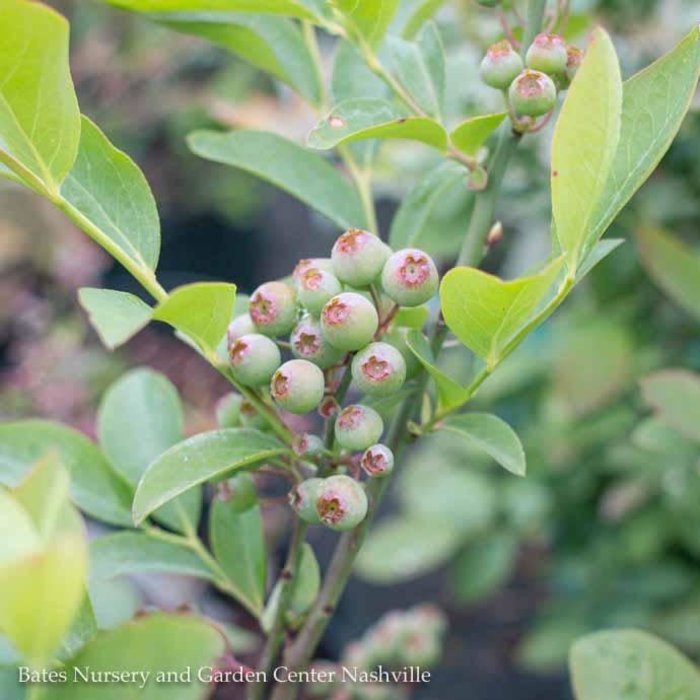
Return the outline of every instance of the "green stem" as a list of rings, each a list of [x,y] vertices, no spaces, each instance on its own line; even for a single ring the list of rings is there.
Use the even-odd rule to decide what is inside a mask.
[[[371,187],[371,178],[369,172],[361,168],[357,163],[350,149],[347,145],[341,145],[337,147],[338,153],[345,165],[359,195],[369,231],[379,236],[378,224],[375,205]]]
[[[307,526],[301,519],[295,517],[294,530],[285,565],[280,575],[279,582],[280,589],[277,609],[274,620],[266,641],[258,668],[265,673],[266,678],[270,676],[274,665],[284,641],[286,629],[286,616],[293,597],[294,587],[299,571],[302,549],[306,534]],[[267,683],[249,683],[248,690],[248,700],[263,700]]]

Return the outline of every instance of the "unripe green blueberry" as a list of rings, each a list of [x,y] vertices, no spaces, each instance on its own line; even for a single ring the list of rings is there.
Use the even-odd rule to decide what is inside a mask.
[[[292,279],[295,286],[298,286],[301,277],[308,269],[315,268],[334,274],[332,262],[330,258],[305,258],[298,261],[292,273]]]
[[[229,347],[229,356],[233,374],[235,379],[245,386],[255,387],[268,382],[280,364],[281,360],[280,350],[274,341],[263,335],[254,333],[242,336]]]
[[[366,231],[359,229],[350,229],[341,235],[334,244],[331,255],[335,275],[341,281],[354,287],[362,288],[369,285],[378,277],[386,260],[390,253],[389,247],[376,236]]]
[[[338,294],[342,291],[342,286],[340,282],[332,273],[316,268],[311,267],[301,274],[299,280],[297,288],[299,301],[309,313],[316,317],[318,317],[326,303],[334,296]]]
[[[375,444],[367,449],[364,453],[361,459],[361,466],[368,475],[372,477],[381,477],[389,475],[393,471],[394,463],[394,455],[391,449],[385,445],[381,444]]]
[[[402,355],[394,346],[384,342],[374,342],[362,349],[354,356],[351,367],[353,380],[362,393],[374,396],[387,396],[399,390],[405,382],[406,376],[406,364]]]
[[[509,99],[517,114],[532,117],[542,116],[554,108],[556,101],[556,88],[551,78],[543,72],[526,69],[514,80],[509,89]]]
[[[345,353],[331,345],[324,336],[319,322],[309,317],[305,317],[296,326],[290,337],[291,352],[298,358],[312,362],[322,369],[326,369],[340,361]]]
[[[251,475],[243,473],[231,478],[226,481],[220,483],[218,487],[218,498],[227,502],[232,509],[237,513],[241,513],[246,511],[253,507],[257,502],[257,493],[254,480]]]
[[[216,408],[216,417],[217,423],[220,428],[230,428],[239,426],[241,423],[241,405],[243,401],[243,397],[235,392],[231,392],[222,397],[217,403]]]
[[[368,500],[362,485],[351,477],[344,475],[337,475],[326,478],[319,487],[316,503],[316,510],[321,522],[333,530],[344,531],[355,527],[365,519],[368,509]]]
[[[540,33],[535,37],[526,54],[526,64],[528,68],[545,73],[551,76],[558,75],[564,73],[567,63],[567,53],[566,44],[563,38],[556,34]]]
[[[258,332],[249,314],[245,313],[232,320],[228,327],[227,334],[228,344],[229,346],[236,340],[245,335]]]
[[[289,333],[295,325],[297,317],[297,310],[296,293],[292,288],[283,282],[276,281],[266,283],[258,287],[251,296],[249,307],[249,313],[258,331],[269,336],[277,336]]]
[[[241,410],[240,414],[242,427],[251,428],[259,430],[263,430],[267,428],[268,424],[264,417],[260,414],[253,404],[244,399],[241,405]]]
[[[319,454],[324,450],[324,444],[322,439],[318,436],[313,434],[306,433],[301,435],[297,435],[294,440],[292,447],[295,453],[299,456],[311,456]]]
[[[480,65],[480,74],[483,82],[492,87],[498,89],[505,90],[520,73],[524,67],[522,59],[508,40],[502,40],[489,47]]]
[[[281,407],[294,414],[305,414],[318,406],[324,396],[325,382],[323,373],[319,367],[312,363],[305,360],[295,359],[284,363],[274,374],[271,381],[271,393],[273,398]]]
[[[372,408],[362,405],[350,405],[342,410],[335,421],[335,436],[338,443],[342,448],[354,451],[362,451],[379,441],[384,428],[383,421],[380,415]]]
[[[358,350],[368,344],[373,338],[378,328],[379,321],[377,310],[371,302],[361,295],[353,292],[344,292],[333,297],[324,307],[321,314],[321,324],[322,332],[327,341],[339,350],[350,351]]]
[[[393,301],[402,306],[412,307],[421,305],[431,299],[437,291],[439,283],[439,276],[435,263],[427,253],[418,249],[408,248],[393,253],[385,263],[382,274],[382,285],[385,292]]]
[[[576,74],[581,64],[584,55],[582,51],[576,47],[569,45],[567,48],[567,60],[565,72],[560,79],[561,86],[563,89],[568,88]]]
[[[406,367],[406,375],[407,379],[413,378],[421,370],[422,366],[415,355],[408,346],[407,341],[407,336],[410,329],[406,328],[392,328],[383,338],[384,342],[388,343],[395,347],[403,356]]]
[[[323,482],[321,478],[310,478],[296,485],[289,493],[289,502],[292,508],[301,519],[310,524],[319,524],[321,521],[316,508],[316,504],[319,494],[319,490]]]

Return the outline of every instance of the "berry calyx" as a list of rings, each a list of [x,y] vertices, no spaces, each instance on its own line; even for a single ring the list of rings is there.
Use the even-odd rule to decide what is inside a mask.
[[[270,386],[272,397],[281,407],[292,413],[299,414],[307,413],[317,407],[324,397],[325,382],[323,372],[315,365],[305,360],[296,359],[284,363],[273,375]]]
[[[297,316],[296,294],[292,288],[282,282],[268,282],[258,287],[251,296],[249,307],[249,314],[258,331],[269,336],[277,336],[289,333],[294,326]]]
[[[320,323],[309,317],[305,317],[296,326],[290,337],[291,350],[295,357],[312,362],[322,369],[326,369],[340,361],[344,353],[330,344],[323,334]]]
[[[296,485],[289,493],[289,501],[290,505],[295,512],[301,519],[310,524],[319,524],[321,520],[316,509],[316,505],[323,480],[319,478],[310,478]]]
[[[335,422],[335,436],[338,443],[342,448],[354,451],[363,451],[379,441],[384,428],[383,420],[375,410],[367,406],[357,404],[348,406],[341,411]]]
[[[331,258],[335,275],[340,281],[355,287],[364,287],[372,283],[379,275],[386,260],[390,253],[389,247],[376,236],[366,231],[359,229],[350,229],[341,235],[336,241],[332,249]]]
[[[556,88],[553,81],[547,74],[534,70],[526,69],[514,80],[509,89],[509,98],[512,105],[517,114],[532,117],[539,117],[549,112],[554,108],[556,101]]]
[[[523,69],[524,65],[522,59],[507,39],[491,45],[488,49],[480,65],[480,74],[484,83],[496,89],[505,90]]]
[[[215,408],[217,424],[220,428],[230,428],[239,426],[241,423],[241,406],[243,401],[243,397],[235,392],[231,392],[222,397],[217,403]]]
[[[292,279],[296,287],[298,285],[301,277],[308,269],[313,268],[319,269],[333,274],[333,265],[330,258],[305,258],[298,261],[292,273]]]
[[[317,455],[322,452],[324,448],[324,444],[320,437],[313,434],[305,433],[294,438],[292,446],[293,451],[300,457]]]
[[[584,55],[581,50],[574,46],[567,46],[567,57],[566,68],[563,76],[560,76],[560,81],[562,89],[568,88],[573,80],[581,64]]]
[[[339,280],[331,273],[315,267],[310,267],[300,275],[297,287],[299,300],[306,310],[315,317],[319,316],[325,304],[334,296],[338,294],[342,291],[342,286]]]
[[[398,251],[391,255],[385,264],[382,273],[382,285],[385,292],[392,300],[401,306],[419,306],[432,298],[438,289],[439,277],[436,265],[428,254],[418,249],[409,248]]]
[[[347,475],[335,475],[323,480],[319,488],[316,503],[316,511],[321,522],[333,530],[342,531],[350,530],[358,525],[365,519],[368,509],[368,500],[362,485]]]
[[[333,297],[324,307],[321,314],[321,326],[323,335],[329,343],[339,350],[350,351],[358,350],[368,344],[373,338],[378,328],[379,321],[377,310],[371,302],[361,295],[353,292],[344,292]]]
[[[389,475],[392,471],[394,466],[394,455],[391,449],[385,445],[381,444],[377,444],[368,448],[361,457],[361,465],[364,471],[371,477],[381,477]]]
[[[270,338],[259,334],[247,334],[235,341],[229,348],[229,357],[234,377],[241,385],[253,387],[267,383],[280,365],[281,357],[279,348]]]
[[[374,342],[357,353],[353,359],[351,367],[353,380],[362,393],[374,396],[387,396],[399,390],[406,379],[406,363],[401,353],[393,345],[383,342]]]
[[[232,320],[227,329],[227,338],[229,346],[236,340],[245,335],[258,332],[249,314],[245,313]]]
[[[530,69],[543,72],[551,76],[555,76],[564,73],[567,63],[567,50],[565,40],[560,36],[555,34],[539,33],[534,39],[526,54],[526,64]]]

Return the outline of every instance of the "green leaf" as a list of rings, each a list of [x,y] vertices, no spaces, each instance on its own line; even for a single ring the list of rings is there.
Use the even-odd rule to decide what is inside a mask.
[[[232,506],[231,502],[217,497],[213,502],[209,521],[211,546],[217,560],[226,574],[238,600],[257,617],[262,613],[266,589],[267,571],[267,555],[260,507],[257,505],[243,512],[237,512]]]
[[[428,341],[419,330],[411,330],[406,337],[406,342],[409,348],[434,380],[438,393],[439,405],[442,410],[452,410],[464,404],[469,399],[470,392],[436,366],[434,357]]]
[[[609,36],[599,27],[594,32],[584,58],[565,99],[553,136],[551,182],[553,215],[561,248],[566,255],[568,268],[574,273],[580,261],[582,250],[590,233],[596,211],[604,191],[619,139],[622,98],[622,86],[618,59]]]
[[[91,288],[81,288],[78,293],[79,302],[88,315],[91,324],[104,344],[108,349],[113,350],[126,342],[147,324],[151,318],[152,309],[139,298],[129,293],[114,290]]]
[[[311,545],[305,542],[302,546],[297,578],[293,584],[294,588],[291,594],[291,600],[288,613],[289,623],[293,624],[296,618],[303,615],[309,610],[317,598],[321,583],[321,576],[319,564]],[[281,591],[281,582],[278,581],[271,593],[261,619],[262,628],[266,633],[270,631],[278,610]]]
[[[552,286],[560,270],[562,262],[561,257],[551,262],[539,273],[507,282],[475,268],[465,267],[454,268],[444,277],[440,289],[441,305],[447,325],[463,344],[484,360],[490,368],[494,367],[509,349],[509,345],[527,325]]]
[[[512,535],[504,533],[494,533],[471,544],[460,555],[451,574],[452,584],[456,598],[463,605],[475,603],[494,593],[507,582],[513,571],[518,550],[517,541]]]
[[[461,186],[467,192],[466,180],[467,172],[463,166],[452,162],[444,162],[430,171],[411,189],[403,200],[392,221],[389,236],[389,243],[395,249],[414,246],[425,247],[423,239],[434,237],[434,232],[429,224],[431,216],[443,204],[445,194],[456,186]]]
[[[430,316],[430,309],[425,305],[414,307],[403,307],[398,310],[392,322],[392,327],[403,328],[411,328],[419,330],[422,329]]]
[[[321,150],[327,150],[342,144],[373,138],[386,139],[393,138],[419,141],[443,151],[447,148],[447,135],[443,127],[432,119],[408,116],[406,112],[383,100],[371,99],[358,99],[345,101],[335,106],[329,115],[315,126],[309,135],[307,141],[309,147]]]
[[[700,375],[689,370],[677,369],[666,369],[654,373],[641,380],[640,385],[644,401],[655,410],[657,417],[669,426],[688,438],[700,443]]]
[[[700,29],[697,25],[675,48],[623,84],[621,134],[603,194],[591,223],[589,241],[596,241],[605,231],[620,211],[655,169],[676,135],[688,110],[697,85],[700,68]]]
[[[8,423],[0,426],[0,483],[12,486],[17,484],[27,474],[34,464],[52,449],[58,450],[62,464],[70,471],[71,483],[70,490],[73,501],[81,510],[95,518],[114,525],[129,526],[133,525],[130,511],[131,490],[126,482],[117,474],[98,448],[82,434],[63,425],[41,420],[28,420]]]
[[[74,655],[92,639],[93,639],[97,632],[97,623],[89,596],[86,591],[79,609],[72,621],[71,625],[61,642],[61,646],[57,655],[59,659],[71,658]]]
[[[245,170],[273,184],[323,214],[343,228],[362,227],[367,225],[361,202],[357,193],[345,178],[326,160],[294,143],[272,133],[242,130],[228,133],[219,133],[211,131],[199,131],[188,135],[188,143],[191,150],[202,157]]]
[[[597,242],[584,258],[577,271],[576,276],[576,284],[580,281],[601,262],[624,242],[624,239],[605,239]]]
[[[149,14],[148,18],[177,31],[198,36],[226,49],[266,72],[287,83],[313,104],[319,104],[321,88],[311,55],[299,29],[292,21],[282,17],[226,12],[179,12]]]
[[[358,574],[364,579],[373,583],[385,585],[406,581],[424,574],[440,566],[451,558],[461,543],[462,535],[458,529],[445,528],[444,523],[424,519],[395,517],[381,522],[371,532],[359,553],[356,566]]]
[[[454,146],[464,153],[475,158],[479,150],[490,136],[500,125],[508,114],[504,112],[497,113],[477,116],[466,120],[457,126],[450,134],[450,139]]]
[[[118,532],[93,539],[90,546],[91,577],[97,579],[110,579],[115,577],[147,572],[191,576],[214,581],[215,577],[211,569],[205,565],[196,553],[183,544],[162,540],[143,532]]]
[[[424,24],[427,21],[439,10],[446,0],[403,0],[400,5],[395,18],[393,29],[398,33],[409,39],[413,37]]]
[[[637,630],[614,630],[587,635],[574,644],[570,653],[570,666],[576,700],[595,700],[621,698],[628,700],[689,700],[700,696],[700,672],[689,660],[667,643],[645,632]]]
[[[508,471],[518,476],[524,476],[526,472],[526,458],[520,439],[513,429],[501,419],[494,415],[482,413],[468,413],[448,418],[440,428],[455,433],[467,442],[469,446],[485,452]]]
[[[346,18],[346,27],[355,37],[360,38],[372,46],[377,46],[382,40],[391,22],[399,4],[399,0],[335,0],[334,4],[343,14]]]
[[[129,371],[109,387],[100,404],[97,420],[97,431],[102,448],[116,470],[120,472],[135,488],[150,464],[163,453],[183,439],[183,415],[181,403],[176,389],[165,376],[149,369],[141,368]],[[156,518],[179,532],[184,528],[183,515],[194,528],[199,520],[201,508],[201,494],[199,490],[193,490],[155,514]]]
[[[164,453],[151,464],[141,480],[134,499],[133,510],[134,521],[138,524],[159,507],[192,488],[209,480],[224,477],[237,470],[254,466],[264,461],[284,454],[287,450],[276,440],[270,436],[251,429],[227,429],[203,433],[192,437],[176,445]]]
[[[387,40],[387,49],[391,71],[424,112],[440,120],[443,106],[445,87],[445,57],[441,38],[435,24],[430,22],[421,30],[414,43],[396,36],[390,36]]]
[[[466,179],[467,171],[459,164],[452,162],[443,162],[428,172],[419,180],[403,199],[392,221],[389,236],[390,245],[395,249],[417,245],[425,238],[428,242],[434,233],[429,225],[430,216],[441,205],[445,193],[455,186],[461,183],[466,191]]]
[[[331,81],[331,92],[334,104],[347,100],[364,98],[381,99],[386,99],[389,91],[385,83],[375,74],[370,70],[357,48],[347,40],[340,39],[337,44]]]
[[[132,697],[144,700],[202,700],[210,694],[211,685],[198,680],[198,669],[216,668],[217,662],[226,652],[225,638],[217,628],[200,618],[184,614],[155,613],[129,622],[116,629],[101,633],[78,653],[67,665],[68,676],[72,679],[77,671],[89,669],[93,673],[127,673],[142,672],[147,675],[145,685],[142,690],[138,680],[131,684],[111,683],[100,685],[98,691],[94,684],[81,681],[46,685],[41,700],[106,700],[125,700]],[[183,672],[191,668],[191,679],[184,679],[176,683],[159,682],[158,674],[167,671]]]
[[[68,477],[55,452],[34,468],[15,492],[15,501],[29,517],[41,543],[34,551],[28,551],[21,557],[15,555],[10,562],[5,556],[0,566],[0,628],[29,663],[38,667],[45,663],[58,648],[63,637],[70,627],[84,597],[87,568],[87,533],[81,518],[68,500]],[[25,549],[28,543],[23,529],[26,524],[20,530],[20,538]],[[17,512],[9,508],[13,524],[17,522]],[[7,511],[3,507],[3,521]]]
[[[53,193],[71,168],[75,159],[80,135],[80,121],[79,108],[71,80],[68,59],[69,28],[65,19],[45,5],[24,0],[3,0],[0,10],[0,26],[4,29],[0,54],[0,161],[29,186],[40,191],[47,190]]]
[[[223,283],[196,283],[179,287],[171,292],[166,299],[157,306],[153,313],[153,319],[165,322],[193,339],[203,348],[213,353],[226,332],[235,302],[236,285]]]
[[[313,20],[322,14],[322,0],[106,0],[112,5],[122,9],[143,12],[239,12],[262,14],[275,14],[309,20]]]
[[[87,118],[83,116],[79,151],[73,167],[61,187],[64,208],[80,227],[114,257],[127,259],[142,268],[152,271],[157,267],[160,247],[160,226],[156,204],[147,181],[138,166],[124,153],[113,146],[99,128]]]
[[[651,277],[671,299],[696,319],[700,321],[700,255],[675,237],[664,231],[648,228],[641,228],[636,232],[641,262]]]
[[[32,556],[41,550],[42,542],[29,514],[15,498],[4,488],[0,488],[0,505],[3,516],[0,521],[0,570],[12,566],[18,561],[25,557]]]

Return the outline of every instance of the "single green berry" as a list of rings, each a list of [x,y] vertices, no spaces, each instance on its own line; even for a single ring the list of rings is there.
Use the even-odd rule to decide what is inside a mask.
[[[556,88],[554,82],[547,74],[537,71],[526,69],[514,80],[509,89],[509,99],[517,114],[532,117],[540,117],[553,109],[556,103]]]
[[[311,456],[319,454],[324,451],[324,441],[318,436],[313,434],[306,433],[299,435],[294,438],[292,447],[295,453],[299,456]]]
[[[316,505],[323,480],[319,478],[310,478],[296,485],[289,493],[289,502],[292,508],[301,519],[310,524],[319,524],[321,520],[316,509]]]
[[[296,293],[291,287],[282,282],[268,282],[258,287],[253,293],[250,300],[249,313],[258,331],[269,336],[277,336],[289,333],[295,325],[297,317],[297,310]]]
[[[222,397],[216,404],[216,415],[217,425],[221,428],[230,428],[239,426],[241,423],[241,405],[243,401],[243,397],[235,392],[231,392]]]
[[[335,421],[335,436],[338,443],[342,448],[354,451],[362,451],[379,441],[384,429],[383,421],[380,415],[372,408],[362,405],[350,405],[342,410]]]
[[[391,449],[385,445],[381,444],[375,444],[367,449],[364,453],[361,459],[361,466],[368,475],[372,477],[380,477],[389,475],[392,471],[394,466],[394,455]]]
[[[412,307],[421,305],[431,299],[437,291],[439,283],[439,276],[435,263],[427,253],[418,249],[409,248],[397,251],[389,257],[383,269],[382,276],[382,285],[385,292],[393,301],[402,306]]]
[[[230,345],[244,335],[258,332],[249,314],[245,313],[232,320],[228,327],[227,333],[228,345]]]
[[[242,336],[229,347],[229,356],[233,374],[235,379],[245,386],[255,387],[268,382],[281,362],[280,350],[274,341],[263,335],[254,333]]]
[[[296,326],[290,337],[290,341],[292,353],[298,358],[312,362],[322,369],[326,369],[340,361],[344,355],[343,351],[339,350],[330,344],[323,334],[319,323],[310,317],[305,317]]]
[[[274,374],[271,381],[271,393],[273,398],[281,407],[294,414],[305,414],[318,406],[323,398],[325,387],[325,381],[323,373],[319,367],[305,360],[295,359],[284,363]]]
[[[377,311],[373,304],[362,295],[352,292],[344,292],[333,297],[324,307],[321,314],[321,324],[322,332],[327,341],[339,350],[350,351],[358,350],[371,342],[378,328],[379,321]]]
[[[245,399],[241,403],[240,417],[242,427],[251,428],[259,430],[263,430],[268,427],[268,423],[252,403]]]
[[[362,485],[351,477],[344,475],[335,475],[323,480],[319,488],[316,503],[316,510],[321,522],[333,530],[344,531],[354,528],[365,519],[368,509],[368,500]]]
[[[353,380],[362,393],[374,396],[388,396],[399,390],[405,382],[406,376],[406,363],[401,353],[393,345],[383,342],[374,342],[362,349],[354,356],[351,367]]]
[[[480,74],[484,83],[496,89],[505,90],[523,69],[524,65],[521,57],[508,40],[503,40],[492,45],[488,48],[480,66]]]
[[[354,287],[361,288],[370,285],[380,274],[384,263],[390,254],[390,248],[376,236],[366,231],[359,229],[350,229],[341,235],[336,241],[332,249],[331,258],[336,277],[341,281]]]
[[[384,335],[383,341],[395,347],[403,356],[406,367],[406,375],[407,379],[415,377],[421,369],[422,366],[416,356],[410,349],[407,343],[407,336],[410,330],[407,328],[396,327],[391,329],[388,333]]]
[[[340,282],[332,273],[316,268],[311,267],[301,274],[297,287],[299,300],[306,310],[315,317],[318,317],[326,303],[334,296],[338,294],[342,291],[342,286]]]
[[[257,504],[258,499],[254,480],[250,474],[240,474],[218,484],[218,498],[223,501],[227,502],[234,512],[239,513],[245,512]]]
[[[565,41],[560,35],[545,33],[540,33],[535,37],[526,54],[526,64],[528,68],[545,73],[551,76],[555,76],[564,73],[567,65],[567,50]]]
[[[568,88],[573,80],[581,64],[584,55],[582,51],[576,47],[569,45],[567,48],[567,60],[565,72],[560,78],[560,84],[563,90],[564,89]]]
[[[330,258],[303,258],[297,263],[292,274],[292,280],[297,287],[303,274],[303,273],[312,268],[319,269],[333,274],[333,265]]]

